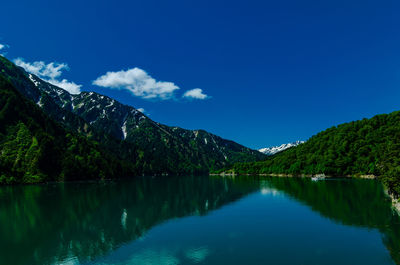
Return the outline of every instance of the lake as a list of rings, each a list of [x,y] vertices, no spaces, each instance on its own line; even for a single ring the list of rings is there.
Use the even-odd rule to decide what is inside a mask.
[[[320,181],[312,181],[307,178],[241,177],[189,176],[185,177],[143,177],[131,180],[109,181],[98,183],[89,182],[22,186],[0,187],[0,264],[14,265],[27,264],[166,264],[349,264],[375,265],[400,264],[400,219],[393,211],[380,183],[374,180],[350,179],[332,179]]]

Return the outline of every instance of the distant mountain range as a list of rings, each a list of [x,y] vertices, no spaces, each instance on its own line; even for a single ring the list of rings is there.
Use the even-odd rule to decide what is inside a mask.
[[[259,149],[258,151],[265,154],[266,155],[273,155],[280,152],[292,147],[298,146],[300,144],[304,143],[304,141],[297,141],[295,142],[290,143],[279,145],[281,146],[276,146],[265,148]]]
[[[0,55],[0,75],[13,86],[8,89],[14,89],[23,95],[26,99],[30,100],[53,121],[61,125],[66,131],[78,136],[84,137],[93,142],[108,154],[128,165],[133,174],[193,174],[204,173],[230,165],[237,162],[249,162],[263,159],[266,156],[261,153],[203,130],[188,130],[177,127],[164,125],[154,121],[138,110],[133,107],[125,105],[109,97],[93,92],[84,92],[74,95],[61,88],[47,82],[17,66]],[[7,132],[1,137],[6,138]],[[0,149],[5,147],[0,144]],[[14,128],[15,124],[9,125]]]

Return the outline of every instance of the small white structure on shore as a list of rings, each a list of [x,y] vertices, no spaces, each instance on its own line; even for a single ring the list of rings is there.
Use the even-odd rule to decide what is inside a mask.
[[[325,174],[318,174],[311,178],[312,181],[316,181],[323,180],[326,178]]]

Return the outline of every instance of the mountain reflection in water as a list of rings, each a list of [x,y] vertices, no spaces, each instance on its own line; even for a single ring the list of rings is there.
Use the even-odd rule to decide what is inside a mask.
[[[0,264],[55,264],[68,261],[72,263],[87,263],[109,254],[128,244],[144,237],[149,230],[166,221],[187,216],[201,216],[256,192],[266,195],[275,196],[284,195],[305,205],[322,216],[342,225],[377,229],[382,235],[383,242],[390,253],[393,260],[400,265],[400,232],[399,217],[393,212],[380,184],[372,180],[333,180],[314,182],[306,178],[240,177],[232,178],[187,176],[187,177],[162,177],[157,178],[147,177],[113,182],[91,183],[76,183],[0,187]],[[186,250],[184,255],[195,263],[202,262],[206,256],[212,254],[208,248],[202,246]]]

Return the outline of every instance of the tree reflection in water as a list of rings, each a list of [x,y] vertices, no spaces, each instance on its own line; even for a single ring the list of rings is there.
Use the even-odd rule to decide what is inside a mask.
[[[394,260],[400,264],[400,218],[392,211],[389,200],[378,182],[370,180],[331,180],[315,182],[305,178],[242,177],[230,178],[189,176],[185,177],[141,178],[113,182],[91,183],[74,183],[4,187],[0,187],[0,264],[52,264],[72,258],[81,263],[93,260],[114,250],[122,245],[144,236],[149,229],[169,219],[193,215],[205,215],[209,212],[257,191],[266,194],[285,194],[295,200],[307,205],[322,216],[344,225],[377,229],[382,233],[384,243]]]

